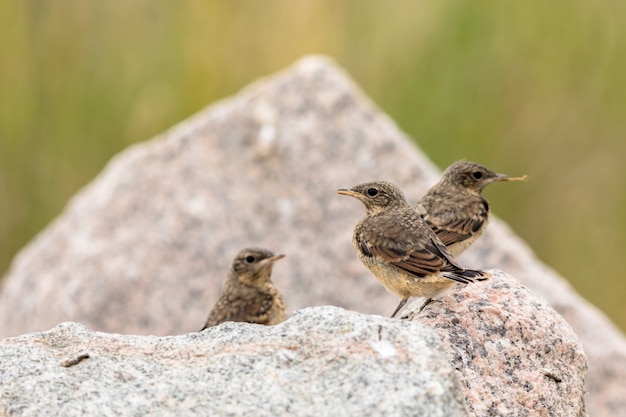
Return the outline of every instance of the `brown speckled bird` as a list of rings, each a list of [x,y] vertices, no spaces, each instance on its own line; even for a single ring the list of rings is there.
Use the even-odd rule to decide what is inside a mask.
[[[457,256],[470,246],[485,230],[490,220],[491,212],[489,203],[481,194],[482,190],[491,183],[503,181],[525,181],[526,176],[512,178],[503,174],[498,174],[483,166],[473,162],[465,161],[458,161],[449,166],[444,172],[439,182],[432,187],[417,204],[415,208],[444,244],[453,256]]]
[[[268,250],[260,248],[247,248],[239,252],[235,257],[231,265],[221,296],[210,313],[202,330],[227,321],[257,323],[257,324],[272,325],[282,322],[285,318],[285,306],[281,296],[273,284],[270,278],[274,262],[285,256],[281,254],[275,254]]]
[[[409,205],[400,189],[392,183],[380,181],[361,184],[349,189],[339,189],[337,193],[357,198],[366,206],[367,215],[354,227],[353,244],[359,258],[387,290],[400,296],[401,300],[391,317],[395,316],[411,296],[428,298],[422,309],[433,298],[441,295],[459,283],[466,284],[490,278],[490,273],[462,268],[418,213]]]

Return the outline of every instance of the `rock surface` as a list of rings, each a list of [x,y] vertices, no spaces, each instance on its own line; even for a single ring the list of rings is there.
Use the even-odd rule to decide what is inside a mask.
[[[582,349],[569,325],[548,305],[514,279],[496,270],[492,281],[465,288],[458,293],[435,302],[410,321],[361,314],[334,307],[306,308],[276,327],[227,322],[203,332],[167,337],[118,335],[94,332],[74,323],[64,323],[47,332],[29,334],[0,341],[0,384],[3,388],[0,398],[0,414],[39,415],[297,415],[301,416],[340,415],[378,416],[385,415],[451,416],[584,416],[584,377],[587,365]]]
[[[390,314],[398,300],[384,291],[357,260],[350,242],[353,227],[364,212],[360,205],[335,195],[334,190],[377,178],[396,182],[414,203],[438,178],[438,171],[385,114],[379,111],[330,60],[310,56],[281,74],[253,84],[234,97],[215,104],[149,142],[133,146],[114,158],[103,172],[71,201],[63,214],[17,255],[0,292],[0,337],[47,329],[65,320],[78,321],[94,329],[112,332],[165,335],[197,331],[219,294],[231,258],[244,246],[262,246],[288,254],[272,274],[291,311],[308,306],[332,304],[365,313]],[[513,275],[542,296],[571,324],[583,344],[589,360],[588,387],[588,409],[593,416],[604,417],[626,412],[626,339],[596,308],[580,298],[562,278],[544,264],[497,218],[482,237],[460,260],[471,267],[499,268]]]
[[[427,326],[350,312],[334,307],[320,307],[303,310],[276,327],[228,322],[201,333],[170,337],[128,336],[93,332],[75,323],[64,323],[47,332],[33,333],[0,342],[1,383],[2,387],[0,415],[124,416],[136,415],[303,416],[345,415],[350,416],[414,415],[435,416],[465,416],[463,401],[454,385],[454,372],[435,332]],[[70,368],[60,365],[84,353],[90,356]]]
[[[461,381],[470,414],[477,416],[585,416],[584,390],[584,378],[587,368],[587,361],[575,334],[569,325],[542,299],[538,298],[518,281],[496,270],[488,282],[467,286],[462,290],[430,304],[420,313],[410,314],[413,319],[435,328],[441,338]]]

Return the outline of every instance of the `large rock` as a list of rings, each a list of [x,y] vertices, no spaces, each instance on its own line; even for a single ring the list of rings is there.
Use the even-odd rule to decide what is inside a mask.
[[[64,323],[47,332],[33,333],[0,342],[1,385],[11,389],[2,389],[0,415],[61,416],[199,415],[204,416],[381,416],[386,415],[465,416],[464,401],[455,385],[455,376],[440,340],[432,329],[423,325],[350,312],[334,307],[318,307],[304,310],[277,326],[264,326],[229,322],[199,334],[163,337],[129,336],[93,332],[75,323]],[[70,368],[71,361],[84,354],[90,356]]]
[[[461,291],[433,302],[420,313],[416,313],[416,305],[412,306],[412,320],[417,320],[434,328],[440,336],[458,374],[470,414],[477,416],[585,416],[584,390],[584,378],[588,363],[572,329],[543,299],[538,298],[528,289],[515,280],[500,271],[493,271],[493,278],[487,282],[468,286]]]
[[[389,314],[398,300],[385,292],[357,260],[350,242],[353,227],[364,212],[360,205],[335,195],[335,189],[374,179],[386,179],[399,184],[413,203],[438,179],[438,171],[385,114],[381,113],[331,61],[311,56],[275,77],[257,82],[234,97],[210,107],[149,142],[133,146],[115,158],[100,175],[71,201],[64,213],[16,257],[0,295],[0,337],[47,329],[64,320],[78,321],[93,329],[136,334],[181,334],[198,329],[217,298],[231,258],[240,248],[257,244],[289,255],[275,267],[273,276],[291,311],[310,305],[331,304],[367,313]],[[522,242],[497,218],[486,233],[462,258],[463,263],[476,267],[497,267],[512,274],[548,300],[575,329],[589,357],[588,408],[592,415],[602,417],[626,410],[626,356],[626,339],[600,312],[576,294],[566,282],[538,260]]]
[[[573,331],[553,309],[510,277],[495,270],[493,281],[462,290],[458,295],[434,303],[422,314],[431,327],[415,321],[393,319],[351,312],[335,307],[316,307],[298,311],[295,316],[275,327],[228,322],[201,333],[167,337],[115,335],[90,331],[80,325],[65,322],[50,331],[6,339],[0,343],[0,385],[5,387],[0,398],[0,414],[39,415],[311,415],[381,416],[386,415],[443,416],[585,416],[584,391],[585,357]]]

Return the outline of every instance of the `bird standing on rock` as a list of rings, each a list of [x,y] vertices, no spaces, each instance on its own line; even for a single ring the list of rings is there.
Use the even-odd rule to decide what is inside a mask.
[[[505,181],[524,181],[528,176],[516,177],[510,177],[504,174],[498,174],[483,166],[473,162],[465,161],[458,161],[449,166],[444,172],[439,182],[428,191],[416,205],[416,209],[444,244],[453,256],[458,256],[474,242],[485,231],[491,216],[490,204],[481,194],[482,190],[491,183]]]
[[[400,189],[390,182],[376,181],[358,185],[350,189],[338,189],[337,193],[354,197],[361,201],[365,206],[367,214],[355,227],[353,238],[353,245],[361,262],[368,268],[387,290],[400,296],[401,300],[391,317],[395,316],[411,296],[428,298],[422,308],[434,298],[441,295],[459,283],[467,284],[487,279],[491,276],[486,272],[462,268],[454,259],[445,246],[417,212],[409,205]]]
[[[285,303],[270,278],[274,262],[285,256],[281,254],[275,254],[268,250],[260,248],[248,248],[240,251],[233,260],[224,286],[223,292],[208,317],[202,330],[227,321],[244,322],[272,325],[282,322],[285,318]]]

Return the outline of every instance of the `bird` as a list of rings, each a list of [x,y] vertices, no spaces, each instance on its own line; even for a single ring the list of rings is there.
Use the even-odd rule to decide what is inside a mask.
[[[266,325],[274,325],[284,321],[286,313],[283,298],[277,290],[270,278],[274,262],[283,258],[284,254],[275,254],[271,251],[266,249],[253,247],[241,250],[233,259],[225,282],[222,294],[208,316],[203,327],[200,331],[227,321],[256,323]]]
[[[401,190],[395,184],[385,181],[375,181],[361,184],[348,189],[338,189],[337,193],[357,198],[365,205],[366,215],[355,227],[352,241],[359,259],[372,273],[388,291],[400,296],[400,302],[391,317],[395,316],[412,296],[426,298],[426,302],[421,306],[420,311],[434,298],[444,294],[458,283],[467,284],[488,279],[491,275],[487,272],[467,269],[460,266],[434,232],[425,222],[415,209],[410,206]]]
[[[444,244],[453,256],[458,256],[483,234],[486,229],[491,217],[491,211],[489,203],[481,194],[484,188],[491,183],[506,181],[524,181],[528,176],[514,177],[496,173],[481,165],[470,161],[457,161],[449,166],[444,172],[441,178],[415,205],[416,210]]]

